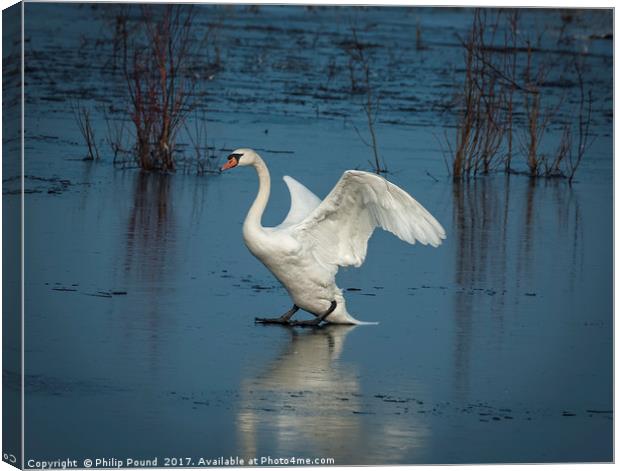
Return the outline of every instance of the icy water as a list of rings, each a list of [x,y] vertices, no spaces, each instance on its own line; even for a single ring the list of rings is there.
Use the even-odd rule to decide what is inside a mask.
[[[263,224],[278,225],[288,210],[289,196],[280,176],[290,174],[323,198],[346,168],[367,168],[369,153],[350,123],[364,127],[358,104],[346,92],[345,60],[339,47],[352,16],[385,52],[377,58],[385,96],[377,130],[383,154],[392,172],[387,177],[417,198],[446,227],[447,239],[440,248],[411,246],[380,230],[372,237],[364,266],[337,274],[352,314],[380,325],[303,330],[253,324],[254,316],[279,315],[291,306],[285,291],[243,245],[240,227],[258,186],[255,173],[241,168],[220,176],[161,175],[114,169],[106,149],[103,163],[81,162],[84,151],[66,96],[80,96],[95,103],[114,104],[103,83],[110,53],[100,9],[77,5],[27,4],[26,206],[25,459],[90,458],[190,458],[195,465],[200,457],[334,458],[336,464],[612,461],[613,407],[611,41],[591,39],[575,26],[594,64],[588,79],[596,88],[594,120],[597,138],[571,188],[563,180],[532,181],[522,176],[489,176],[456,185],[447,177],[437,137],[451,124],[441,101],[450,91],[452,72],[460,66],[461,51],[455,33],[463,34],[471,22],[471,10],[248,8],[202,9],[203,23],[218,22],[223,68],[208,85],[209,132],[222,160],[230,148],[248,146],[258,149],[270,167],[274,186]],[[585,18],[601,32],[611,25],[611,15],[600,12]],[[558,12],[543,12],[523,21],[557,23]],[[415,26],[421,24],[426,49],[415,49]],[[5,174],[5,205],[18,201]],[[99,117],[94,127],[103,139],[105,124]],[[15,381],[15,371],[4,371],[5,385]],[[335,71],[330,83],[326,71],[333,62]]]

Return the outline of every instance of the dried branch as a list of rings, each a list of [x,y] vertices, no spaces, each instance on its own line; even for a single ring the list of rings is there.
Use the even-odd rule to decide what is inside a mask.
[[[75,120],[82,136],[87,147],[87,155],[83,160],[99,160],[100,156],[90,117],[90,111],[87,109],[82,107],[79,101],[77,101],[71,104],[73,111]]]

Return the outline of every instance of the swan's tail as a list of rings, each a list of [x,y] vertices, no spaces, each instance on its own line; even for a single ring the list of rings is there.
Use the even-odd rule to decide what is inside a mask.
[[[359,325],[376,325],[380,322],[371,322],[361,321],[355,318],[347,312],[346,305],[344,298],[342,296],[338,296],[336,300],[337,302],[337,306],[335,310],[328,316],[326,320],[331,324]]]

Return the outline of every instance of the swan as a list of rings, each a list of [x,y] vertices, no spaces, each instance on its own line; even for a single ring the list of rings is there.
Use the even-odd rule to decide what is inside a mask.
[[[335,277],[339,267],[360,267],[366,256],[368,240],[377,226],[383,228],[412,245],[417,241],[437,248],[446,236],[443,228],[425,208],[402,189],[378,175],[359,170],[347,170],[323,201],[302,184],[289,176],[283,176],[291,197],[290,210],[282,223],[274,227],[263,227],[261,220],[269,198],[271,181],[268,169],[263,159],[253,149],[239,148],[229,155],[221,171],[244,166],[253,166],[260,180],[258,193],[248,212],[243,225],[243,239],[250,252],[264,264],[286,289],[294,304],[287,312],[277,318],[255,318],[256,323],[296,326],[318,326],[324,322],[338,324],[363,324],[348,313],[342,291],[336,284]],[[291,320],[293,316],[300,308],[316,316],[310,320]]]

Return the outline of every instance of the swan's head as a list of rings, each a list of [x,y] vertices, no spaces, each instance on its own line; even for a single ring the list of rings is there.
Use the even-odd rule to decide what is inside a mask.
[[[226,164],[221,167],[222,171],[233,168],[237,166],[244,166],[253,165],[258,157],[255,151],[251,149],[244,148],[240,148],[233,151],[227,158],[228,160]]]

